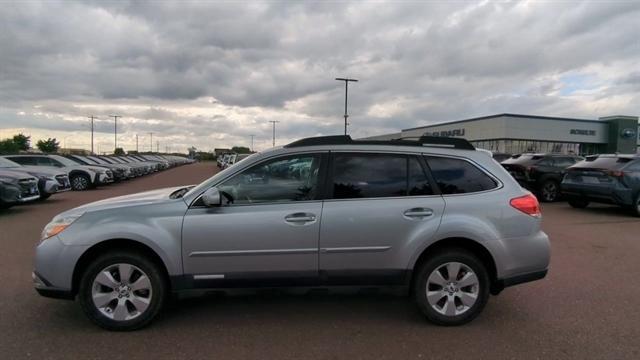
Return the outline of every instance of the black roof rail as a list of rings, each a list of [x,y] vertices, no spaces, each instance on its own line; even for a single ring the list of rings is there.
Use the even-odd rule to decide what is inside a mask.
[[[475,150],[475,147],[465,139],[459,138],[438,137],[430,136],[424,136],[412,138],[403,138],[388,140],[354,140],[348,135],[337,135],[333,136],[325,136],[305,138],[296,141],[284,146],[285,148],[324,145],[384,145],[407,146],[422,146],[443,147],[466,150]]]

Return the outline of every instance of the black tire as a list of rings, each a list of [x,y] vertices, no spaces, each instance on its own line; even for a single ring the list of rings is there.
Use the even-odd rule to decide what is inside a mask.
[[[637,217],[640,217],[640,192],[636,197],[634,203],[631,207],[632,214]]]
[[[159,265],[152,261],[147,257],[139,253],[126,251],[113,251],[100,256],[89,264],[83,273],[80,282],[78,300],[84,312],[91,321],[103,328],[112,331],[129,331],[139,329],[149,324],[161,310],[165,302],[168,291],[167,282]],[[119,321],[110,318],[101,312],[94,303],[92,295],[94,281],[99,273],[112,265],[121,263],[133,265],[138,268],[147,275],[150,285],[150,299],[148,308],[131,319]],[[119,299],[114,299],[115,303],[118,303]],[[128,302],[128,296],[123,301]],[[116,290],[113,294],[119,294]],[[130,301],[127,306],[132,305]]]
[[[561,194],[560,190],[560,186],[558,182],[554,180],[544,180],[541,184],[538,192],[540,196],[540,200],[543,202],[553,202],[558,200]]]
[[[87,190],[92,187],[91,186],[91,182],[90,177],[84,174],[76,174],[71,176],[70,180],[72,188],[75,191],[82,191]]]
[[[43,201],[46,200],[51,197],[52,194],[48,193],[41,193],[40,196],[39,201]]]
[[[490,284],[488,272],[484,264],[474,255],[467,250],[455,248],[450,248],[435,253],[425,261],[416,269],[414,287],[414,295],[416,303],[428,320],[435,324],[445,326],[455,326],[462,325],[472,320],[481,313],[487,302],[490,294]],[[477,277],[478,289],[476,289],[477,296],[475,303],[458,315],[446,315],[439,312],[430,304],[427,298],[427,290],[435,290],[428,287],[428,282],[429,276],[444,265],[453,262],[460,263],[470,268]],[[455,304],[459,306],[463,306],[460,302]],[[444,297],[445,303],[449,297]]]
[[[0,210],[7,209],[11,208],[15,203],[8,203],[0,200]]]
[[[590,202],[586,199],[582,198],[570,198],[568,201],[569,205],[574,208],[581,208],[579,209],[586,208],[589,204]]]

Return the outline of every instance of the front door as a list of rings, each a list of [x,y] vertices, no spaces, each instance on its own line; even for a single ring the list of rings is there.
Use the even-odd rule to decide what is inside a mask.
[[[319,231],[322,203],[318,195],[318,177],[322,156],[318,154],[300,154],[267,160],[248,168],[217,185],[223,197],[223,205],[216,207],[205,207],[197,200],[186,213],[183,225],[183,258],[185,274],[193,275],[194,280],[206,281],[210,285],[249,286],[272,285],[274,281],[309,281],[317,278]]]

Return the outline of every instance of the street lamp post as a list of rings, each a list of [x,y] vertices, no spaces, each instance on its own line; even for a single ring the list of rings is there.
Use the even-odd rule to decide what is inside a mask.
[[[276,128],[276,123],[277,123],[281,122],[279,121],[271,120],[273,121],[269,121],[273,126],[272,139],[273,147],[275,147]]]
[[[337,78],[334,80],[343,81],[345,82],[345,102],[344,123],[344,134],[347,135],[348,117],[349,117],[347,109],[348,91],[348,83],[351,82],[358,82],[358,80],[357,79],[343,78]]]
[[[114,118],[114,153],[116,148],[117,150],[117,119],[123,116],[115,115],[111,115],[109,116]]]

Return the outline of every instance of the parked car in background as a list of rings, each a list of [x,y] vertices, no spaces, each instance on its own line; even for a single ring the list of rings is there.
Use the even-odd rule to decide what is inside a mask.
[[[584,158],[576,155],[552,154],[521,154],[515,155],[501,163],[504,168],[524,187],[537,194],[540,200],[544,202],[552,202],[558,200],[561,194],[560,185],[565,173],[565,169]]]
[[[494,159],[495,160],[500,163],[503,161],[508,159],[512,157],[512,154],[506,153],[496,152],[492,152],[492,156]]]
[[[549,239],[541,229],[541,214],[537,198],[520,186],[487,152],[477,151],[463,139],[422,137],[419,141],[354,141],[348,135],[305,139],[258,154],[222,171],[198,185],[156,190],[99,201],[60,213],[44,229],[35,255],[34,286],[40,295],[77,300],[89,319],[108,330],[133,330],[147,325],[159,313],[170,293],[205,288],[292,286],[400,286],[412,295],[425,317],[438,325],[459,325],[472,320],[482,311],[491,293],[496,295],[506,287],[544,278],[549,264]]]
[[[119,182],[128,179],[130,174],[130,167],[125,166],[121,165],[114,165],[94,156],[70,155],[66,155],[65,157],[81,165],[95,166],[103,168],[108,169],[112,172],[114,181]]]
[[[4,170],[8,170],[16,172],[23,172],[35,177],[38,179],[38,188],[41,200],[45,200],[55,193],[67,191],[71,189],[70,182],[67,173],[57,169],[51,169],[43,167],[31,166],[23,166],[4,157],[0,157],[0,169]]]
[[[563,194],[567,197],[570,205],[576,208],[585,208],[592,202],[618,205],[629,209],[635,216],[640,216],[640,156],[633,154],[628,155],[620,154],[604,154],[602,155],[588,156],[585,160],[569,167],[561,185]]]
[[[45,167],[54,167],[64,171],[68,174],[71,184],[72,189],[78,191],[86,190],[96,186],[113,182],[113,173],[108,169],[96,166],[86,165],[81,165],[69,159],[59,155],[50,155],[31,154],[27,155],[8,155],[4,157],[22,165]]]
[[[40,194],[38,188],[38,180],[34,177],[25,173],[12,171],[8,170],[0,169],[0,209],[5,209],[17,204],[36,200],[40,198]]]

